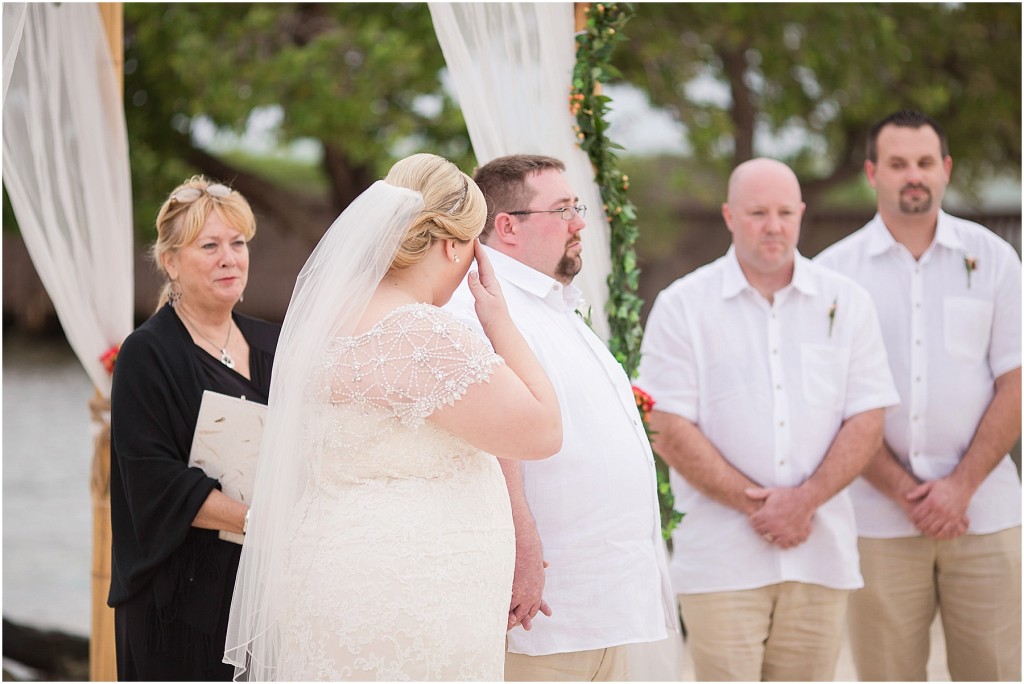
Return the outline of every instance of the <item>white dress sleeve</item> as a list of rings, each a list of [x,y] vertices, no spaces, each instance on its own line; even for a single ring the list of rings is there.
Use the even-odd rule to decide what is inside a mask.
[[[504,362],[481,338],[447,312],[431,305],[415,304],[400,307],[389,314],[368,332],[342,342],[340,363],[333,364],[332,393],[334,402],[375,405],[389,409],[404,425],[417,426],[436,410],[462,398],[473,383],[488,382],[495,366]]]

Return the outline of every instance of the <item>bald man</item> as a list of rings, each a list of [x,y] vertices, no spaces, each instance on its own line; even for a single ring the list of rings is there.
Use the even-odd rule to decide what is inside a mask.
[[[733,242],[725,256],[673,283],[658,296],[647,322],[638,385],[653,396],[657,408],[651,418],[655,449],[672,467],[672,486],[677,508],[688,515],[674,533],[670,575],[679,601],[698,680],[738,681],[833,680],[849,591],[862,586],[853,511],[845,489],[882,443],[883,409],[898,402],[875,309],[868,293],[849,279],[810,262],[796,251],[804,206],[797,177],[784,163],[756,158],[735,168],[721,212]]]

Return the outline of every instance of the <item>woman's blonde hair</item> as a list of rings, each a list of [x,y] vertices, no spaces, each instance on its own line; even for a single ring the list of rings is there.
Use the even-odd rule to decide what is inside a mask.
[[[157,239],[150,249],[150,254],[165,281],[161,289],[157,309],[161,308],[168,300],[173,287],[162,260],[163,254],[176,252],[196,239],[212,211],[217,211],[222,220],[241,233],[247,242],[254,237],[256,229],[255,217],[247,200],[238,192],[222,184],[213,182],[201,175],[194,175],[175,188],[161,207],[156,218]]]
[[[423,196],[424,208],[410,225],[392,267],[402,269],[420,262],[436,241],[453,239],[465,244],[479,236],[486,218],[486,203],[482,193],[472,179],[451,162],[436,155],[423,153],[413,155],[398,162],[390,169],[385,181],[393,185],[418,191]]]

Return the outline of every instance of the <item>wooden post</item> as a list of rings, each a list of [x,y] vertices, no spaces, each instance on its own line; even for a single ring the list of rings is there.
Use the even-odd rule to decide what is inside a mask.
[[[586,25],[587,16],[586,11],[591,6],[591,2],[575,2],[574,5],[575,29],[576,32],[582,31]]]
[[[93,421],[99,427],[95,442],[90,486],[93,508],[92,603],[92,615],[89,648],[91,681],[117,681],[114,630],[114,612],[106,603],[111,577],[111,533],[109,489],[110,471],[109,400],[97,390],[90,406]],[[123,100],[123,3],[97,3],[107,39],[119,87]]]

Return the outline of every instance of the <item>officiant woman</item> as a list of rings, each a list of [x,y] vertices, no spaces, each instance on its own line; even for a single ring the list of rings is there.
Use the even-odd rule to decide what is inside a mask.
[[[220,483],[187,463],[204,389],[267,404],[278,326],[233,312],[247,285],[249,257],[248,244],[255,234],[255,218],[247,201],[236,190],[196,175],[174,189],[160,209],[156,222],[158,237],[151,250],[154,261],[165,281],[156,313],[124,341],[115,364],[111,401],[111,464],[112,576],[108,604],[114,608],[118,679],[123,680],[230,680],[234,669],[221,663],[228,614],[241,546],[218,538],[218,531],[244,532],[248,507],[220,492]]]

